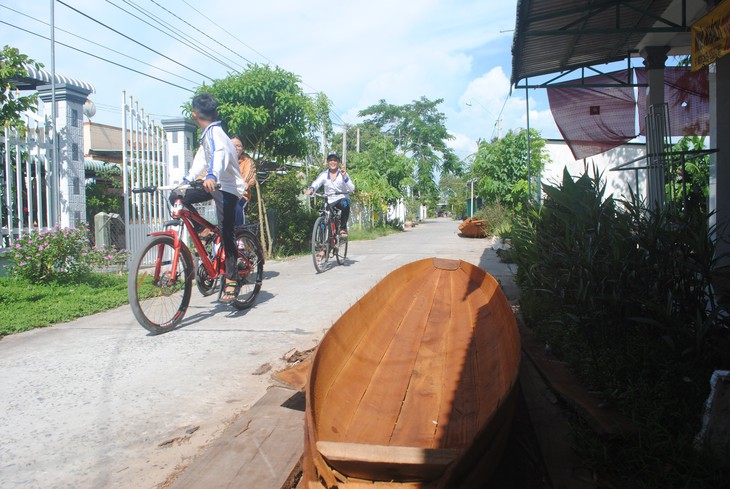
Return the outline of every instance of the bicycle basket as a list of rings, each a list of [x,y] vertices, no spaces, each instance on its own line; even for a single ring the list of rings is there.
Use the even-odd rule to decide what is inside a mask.
[[[242,229],[250,232],[259,237],[260,231],[259,225],[258,221],[253,223],[249,223],[239,226],[236,227],[237,230]]]

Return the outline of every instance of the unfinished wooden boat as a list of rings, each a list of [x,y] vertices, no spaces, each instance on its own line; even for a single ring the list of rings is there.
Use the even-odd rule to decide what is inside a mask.
[[[499,461],[510,430],[520,361],[520,340],[514,314],[497,281],[481,269],[463,261],[431,258],[413,262],[390,273],[342,316],[325,335],[314,356],[306,389],[304,473],[301,488],[399,488],[481,488]]]
[[[475,219],[472,217],[467,217],[459,226],[459,230],[461,234],[467,237],[482,238],[486,236],[486,232],[485,223],[483,220]]]

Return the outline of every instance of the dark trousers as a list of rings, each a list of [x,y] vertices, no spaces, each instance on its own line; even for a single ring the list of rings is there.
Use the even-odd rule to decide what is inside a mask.
[[[189,188],[185,193],[182,200],[185,207],[192,212],[199,214],[192,204],[203,202],[213,199],[215,201],[216,207],[218,225],[221,231],[221,238],[226,257],[225,261],[226,277],[230,280],[237,280],[237,274],[236,264],[237,260],[237,247],[235,241],[234,231],[236,222],[239,197],[235,195],[224,191],[216,191],[211,194],[204,189],[200,188]],[[179,194],[174,194],[170,196],[170,201],[173,202],[178,198]],[[195,230],[199,232],[203,229],[194,223]]]
[[[340,230],[346,230],[349,218],[350,212],[350,202],[349,198],[343,198],[333,204],[331,204],[331,208],[336,208],[341,211]]]
[[[219,226],[221,229],[221,237],[225,252],[226,260],[225,258],[226,278],[232,281],[237,280],[237,269],[236,265],[238,252],[235,240],[234,231],[239,198],[238,196],[227,192],[218,191],[214,194],[221,194],[221,206],[216,200],[217,215]]]

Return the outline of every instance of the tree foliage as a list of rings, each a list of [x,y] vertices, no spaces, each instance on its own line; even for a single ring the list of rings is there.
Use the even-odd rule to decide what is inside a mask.
[[[422,198],[437,199],[438,191],[435,179],[438,172],[460,172],[459,159],[446,143],[454,137],[445,128],[446,116],[436,108],[443,102],[442,98],[432,101],[424,97],[409,104],[398,106],[389,104],[384,100],[361,111],[358,115],[371,118],[365,120],[393,139],[396,148],[413,161],[413,192]]]
[[[20,78],[27,76],[25,65],[30,65],[37,69],[42,68],[41,64],[20,53],[18,49],[5,45],[0,53],[0,126],[19,127],[24,126],[20,115],[27,110],[36,110],[37,94],[20,96],[16,81]]]
[[[264,161],[277,163],[281,168],[288,160],[305,158],[311,151],[311,144],[315,137],[316,119],[318,108],[299,86],[300,77],[280,68],[272,68],[267,65],[249,64],[246,70],[241,73],[231,74],[224,79],[214,80],[210,86],[204,85],[198,88],[195,93],[210,93],[217,98],[219,115],[224,128],[229,135],[237,134],[241,137],[245,148],[259,164]],[[261,198],[260,182],[256,181],[256,212],[260,217],[260,232],[262,245],[269,256],[273,251],[273,242],[265,198]]]
[[[545,142],[534,129],[530,129],[529,156],[530,165],[528,170],[528,144],[527,131],[523,129],[518,132],[510,130],[502,139],[494,140],[490,143],[482,142],[477,153],[470,171],[471,177],[478,179],[477,188],[478,195],[484,199],[486,204],[500,203],[518,211],[538,190],[534,182],[549,161],[549,157],[545,150]],[[528,175],[532,182],[528,181]]]
[[[266,65],[249,64],[246,70],[241,73],[232,74],[223,79],[213,81],[211,86],[204,85],[198,88],[197,93],[208,92],[215,96],[219,104],[219,114],[227,133],[242,135],[245,149],[250,151],[255,160],[265,158],[270,161],[284,161],[296,158],[302,158],[308,154],[312,134],[315,127],[316,113],[314,103],[299,87],[300,77],[278,67],[273,69]]]

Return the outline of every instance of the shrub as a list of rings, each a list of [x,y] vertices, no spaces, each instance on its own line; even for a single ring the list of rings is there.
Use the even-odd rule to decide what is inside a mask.
[[[638,450],[657,461],[685,458],[694,451],[690,441],[699,428],[702,408],[709,389],[707,379],[713,370],[730,368],[727,328],[713,292],[711,277],[717,258],[707,214],[695,209],[687,213],[672,205],[656,212],[646,208],[636,196],[625,202],[605,196],[600,176],[583,175],[574,180],[566,171],[559,186],[544,185],[546,197],[542,206],[520,216],[512,231],[513,257],[518,266],[517,282],[521,289],[521,306],[528,322],[589,388],[602,394],[605,399],[648,430],[637,443],[625,439],[617,453]],[[652,487],[701,487],[693,483],[670,485],[666,478]],[[686,473],[673,475],[674,482],[698,476],[686,467]],[[613,458],[613,467],[623,465]],[[669,436],[674,442],[663,443]],[[652,471],[660,479],[660,471]]]
[[[13,276],[36,282],[47,282],[57,280],[77,280],[96,267],[99,268],[122,264],[126,261],[127,251],[92,247],[88,229],[84,223],[76,228],[63,228],[59,226],[41,231],[34,231],[27,235],[21,236],[12,246],[9,251],[9,255],[13,263],[9,267]]]
[[[512,211],[501,203],[496,202],[476,211],[473,217],[476,219],[483,220],[485,224],[485,234],[488,236],[494,236],[507,237],[512,228]]]

